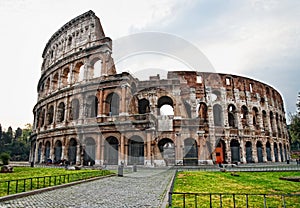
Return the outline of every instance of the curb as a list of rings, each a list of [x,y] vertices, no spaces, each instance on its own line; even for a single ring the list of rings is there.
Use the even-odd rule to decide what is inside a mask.
[[[48,187],[34,190],[20,193],[14,194],[9,195],[0,197],[0,202],[1,202],[18,198],[20,198],[28,196],[45,192],[58,189],[72,186],[83,183],[101,179],[111,177],[116,176],[116,174],[109,174],[111,175],[101,176],[97,177],[83,180],[72,182],[64,184]]]
[[[169,200],[169,194],[173,181],[176,176],[176,171],[174,171],[173,175],[170,180],[170,181],[165,190],[164,196],[163,196],[160,204],[160,208],[166,208],[168,206]]]

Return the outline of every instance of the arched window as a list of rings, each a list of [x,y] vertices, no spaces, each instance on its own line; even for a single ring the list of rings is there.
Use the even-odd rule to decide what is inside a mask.
[[[232,139],[230,143],[231,153],[231,160],[233,163],[236,162],[240,162],[240,142],[239,144],[238,140],[234,139]]]
[[[101,76],[102,62],[103,61],[99,60],[95,62],[93,66],[93,77],[92,75],[93,78],[100,77]]]
[[[86,103],[86,116],[90,118],[96,117],[98,112],[98,98],[95,96],[89,96]]]
[[[243,127],[248,126],[248,120],[247,122],[248,113],[248,109],[244,104],[241,108],[241,119],[242,125]]]
[[[83,81],[84,77],[84,66],[83,62],[80,62],[76,64],[72,72],[73,72],[73,83],[74,83],[78,82]]]
[[[253,124],[253,126],[257,129],[259,129],[259,118],[258,109],[255,107],[254,106],[252,110],[252,114],[253,120],[252,118]]]
[[[272,132],[275,132],[274,123],[274,115],[272,111],[270,111],[270,120],[271,128]]]
[[[166,96],[163,96],[158,99],[157,107],[159,108],[159,115],[174,115],[173,102],[173,101],[170,97]]]
[[[54,108],[52,104],[48,109],[47,111],[47,115],[48,125],[53,123],[53,120]]]
[[[57,113],[57,121],[60,122],[64,121],[65,117],[65,106],[64,102],[60,102],[58,106]]]
[[[79,101],[78,99],[74,99],[71,101],[71,105],[69,117],[70,120],[75,120],[79,118]]]
[[[206,122],[207,122],[208,118],[207,120],[207,105],[204,103],[202,102],[199,104],[198,115],[200,119],[200,124]]]
[[[64,68],[61,75],[62,87],[65,87],[69,84],[71,80],[70,81],[71,77],[70,70],[69,68]]]
[[[58,88],[58,82],[59,78],[58,73],[55,73],[52,80],[52,87],[53,91],[57,90]]]
[[[175,163],[175,148],[174,143],[171,139],[165,138],[163,139],[162,139],[158,142],[158,146],[161,154],[161,156],[164,160],[166,164],[166,166],[170,165],[174,165]]]
[[[116,93],[111,93],[107,96],[106,101],[106,113],[111,116],[112,115],[119,115],[119,103],[120,99],[118,94]]]
[[[265,131],[268,131],[268,123],[267,114],[265,110],[262,111],[263,121],[263,126]]]
[[[150,105],[149,100],[148,100],[144,98],[139,100],[138,101],[138,113],[141,114],[149,113],[150,111]]]
[[[213,107],[214,124],[216,126],[223,126],[223,119],[222,108],[219,104],[215,104]]]
[[[228,107],[228,121],[229,127],[237,127],[236,116],[236,107],[232,104],[231,103]]]

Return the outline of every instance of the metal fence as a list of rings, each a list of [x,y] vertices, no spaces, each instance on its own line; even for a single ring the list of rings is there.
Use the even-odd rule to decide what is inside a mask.
[[[300,194],[244,194],[222,193],[191,193],[173,192],[169,192],[169,207],[207,207],[211,208],[212,207],[235,207],[233,208],[242,207],[265,207],[263,208],[272,207],[285,207],[283,208],[292,207],[299,207],[300,203]]]
[[[52,176],[48,176],[36,177],[20,179],[0,181],[0,196],[2,196],[19,193],[42,188],[68,183],[81,180],[85,180],[91,178],[100,176],[107,175],[106,171],[99,171],[95,172],[88,172],[80,173],[68,174]]]

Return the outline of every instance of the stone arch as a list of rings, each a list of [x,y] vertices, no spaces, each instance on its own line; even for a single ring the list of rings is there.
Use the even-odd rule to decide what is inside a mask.
[[[223,114],[222,110],[223,112],[221,105],[217,104],[216,103],[213,107],[213,111],[214,123],[215,126],[223,126]]]
[[[174,165],[175,163],[175,147],[174,143],[171,139],[167,138],[162,138],[158,143],[158,147],[160,151],[161,155],[164,160],[166,164],[166,166],[170,165]]]
[[[51,160],[50,155],[51,146],[50,141],[46,141],[45,146],[44,158],[44,162],[47,162],[50,158]]]
[[[62,159],[62,142],[59,140],[58,139],[55,143],[54,148],[54,163],[59,163]]]
[[[77,150],[77,144],[78,144],[75,138],[71,138],[68,145],[68,160],[72,166],[72,164],[76,164]]]
[[[183,164],[186,165],[198,165],[198,150],[197,141],[195,139],[191,138],[188,138],[184,140],[184,153]]]
[[[217,164],[221,164],[226,162],[226,145],[224,140],[220,139],[217,145],[215,150],[216,156],[216,162]]]
[[[56,72],[53,77],[52,80],[52,90],[54,91],[58,89],[59,76],[58,72]]]
[[[71,75],[69,67],[67,67],[63,69],[61,75],[61,79],[62,87],[65,87],[69,85],[67,84],[69,84],[71,80],[69,79],[71,79]]]
[[[256,145],[257,151],[257,155],[258,163],[262,163],[263,161],[263,146],[261,141],[257,141]]]
[[[118,152],[119,142],[117,138],[113,136],[109,136],[109,137],[105,139],[104,150],[104,164],[113,165],[117,165],[118,163]]]
[[[218,90],[213,90],[211,94],[211,99],[213,102],[216,101],[220,101],[221,99],[221,92]]]
[[[246,148],[246,162],[249,163],[253,163],[252,150],[252,143],[249,141],[247,141],[245,146]]]
[[[228,123],[229,127],[233,127],[233,128],[237,127],[237,117],[236,113],[237,113],[235,105],[231,104],[229,104],[228,107],[227,112],[228,110]]]
[[[257,107],[253,107],[252,110],[252,123],[256,130],[257,129],[258,131],[259,127],[259,116]]]
[[[274,123],[274,115],[272,111],[270,111],[270,116],[269,117],[270,119],[271,129],[273,133],[275,132]]]
[[[49,125],[53,123],[54,109],[53,105],[52,105],[48,108],[47,113],[47,121],[48,123],[47,124]]]
[[[73,83],[79,82],[84,80],[84,63],[81,61],[80,61],[76,63],[74,69],[72,70],[73,76]]]
[[[95,163],[96,145],[95,141],[92,137],[88,137],[87,139],[86,137],[84,144],[85,144],[84,153],[83,161],[83,165],[88,166],[86,165],[93,166]]]
[[[238,140],[234,139],[232,139],[230,143],[231,153],[231,162],[236,163],[236,162],[240,162],[240,144]]]
[[[278,153],[278,147],[276,142],[274,142],[274,154],[275,162],[279,162]]]
[[[111,93],[106,97],[105,104],[105,111],[107,115],[111,116],[115,115],[119,115],[120,101],[120,97],[117,93],[113,92]]]
[[[267,131],[268,129],[268,121],[267,114],[265,110],[262,111],[263,123],[264,131]]]
[[[50,77],[46,80],[45,89],[45,93],[48,94],[50,93]]]
[[[128,164],[134,165],[132,164],[143,165],[144,163],[144,142],[142,138],[138,136],[132,136],[128,141]]]
[[[138,101],[138,113],[141,114],[145,114],[150,112],[150,104],[149,100],[148,100],[144,98],[140,99]]]
[[[86,117],[91,118],[93,118],[97,116],[98,110],[98,102],[99,102],[97,97],[93,95],[89,95],[91,96],[88,96],[86,104],[86,107],[85,111],[86,109],[85,115],[86,113]]]
[[[38,146],[38,153],[37,157],[38,155],[37,162],[40,163],[42,158],[41,159],[42,155],[42,142],[40,142]]]
[[[244,127],[248,126],[248,122],[247,118],[248,116],[248,112],[249,112],[247,107],[244,105],[241,107],[241,118],[242,126]]]
[[[168,96],[163,96],[159,98],[157,102],[157,108],[159,109],[158,114],[161,115],[174,115],[174,103],[172,99]]]
[[[63,122],[65,118],[65,106],[64,102],[60,102],[58,106],[57,113],[57,122]]]
[[[101,76],[102,70],[102,57],[94,57],[90,63],[91,67],[89,73],[91,78],[96,78]]]
[[[198,110],[198,115],[200,119],[200,123],[203,123],[208,121],[208,118],[207,120],[208,116],[207,111],[208,109],[206,103],[202,102],[200,102]]]
[[[69,115],[69,119],[72,120],[77,120],[79,117],[80,106],[79,101],[77,98],[74,98],[71,102],[70,112]]]
[[[271,150],[271,146],[269,141],[267,141],[266,144],[266,149],[267,161],[272,161]]]

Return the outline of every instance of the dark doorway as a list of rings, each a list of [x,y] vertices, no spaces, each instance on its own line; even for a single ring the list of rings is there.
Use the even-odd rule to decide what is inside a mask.
[[[96,150],[95,142],[93,138],[87,138],[85,142],[84,159],[83,163],[85,164],[83,165],[89,166],[87,165],[91,166],[95,164],[95,148]]]
[[[253,162],[252,155],[252,143],[248,141],[246,143],[246,162],[248,163],[252,163]]]
[[[186,165],[198,165],[198,151],[197,144],[196,140],[192,138],[189,138],[184,141],[184,153],[183,164]]]
[[[256,145],[257,149],[257,154],[258,162],[261,163],[263,162],[263,147],[261,142],[259,141],[258,140]]]
[[[73,138],[72,138],[69,143],[68,154],[68,159],[71,165],[74,164],[76,164],[77,147],[77,141]]]
[[[138,136],[133,136],[128,142],[128,164],[134,165],[132,164],[140,165],[144,165],[144,143],[143,139]]]
[[[164,138],[158,142],[158,146],[161,154],[166,164],[166,166],[170,165],[174,165],[175,163],[175,148],[174,144],[172,140],[167,138]]]
[[[119,143],[117,139],[117,138],[110,136],[112,137],[108,137],[105,141],[104,158],[105,161],[104,162],[109,165],[117,165],[118,163],[118,149]]]
[[[231,140],[230,146],[231,148],[231,159],[232,163],[239,162],[240,162],[240,143],[235,139]]]

